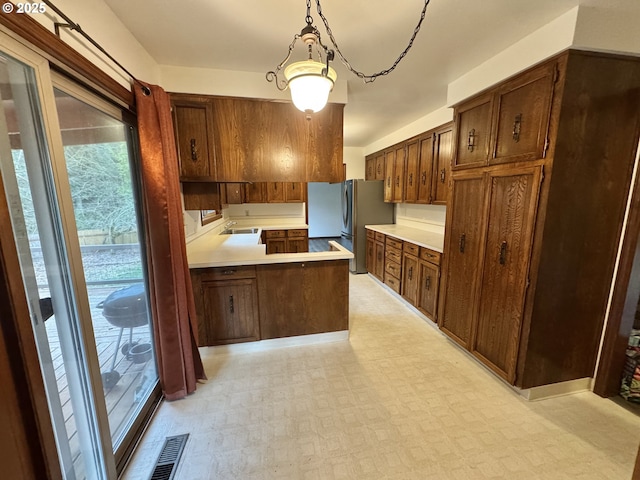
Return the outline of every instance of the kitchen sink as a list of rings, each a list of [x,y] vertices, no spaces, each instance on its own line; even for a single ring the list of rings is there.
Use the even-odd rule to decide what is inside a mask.
[[[252,228],[240,228],[226,229],[221,232],[220,231],[220,235],[241,234],[254,234],[258,233],[259,229],[254,227]]]

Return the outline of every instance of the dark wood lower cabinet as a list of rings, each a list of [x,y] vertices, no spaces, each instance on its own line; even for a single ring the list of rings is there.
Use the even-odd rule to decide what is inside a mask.
[[[423,313],[433,321],[437,321],[437,305],[439,289],[439,283],[440,271],[438,266],[423,260],[419,260],[419,271],[417,299],[416,307]]]
[[[447,209],[447,229],[445,233],[445,246],[451,246],[446,250],[442,290],[443,294],[438,320],[439,328],[466,349],[470,346],[472,327],[475,317],[475,301],[479,278],[479,257],[483,247],[483,214],[484,172],[454,177],[450,204]]]
[[[259,292],[261,339],[267,339],[344,330],[348,330],[348,287],[349,279],[348,260],[327,261],[261,265],[257,265],[257,276]]]
[[[402,273],[402,295],[407,301],[413,305],[416,305],[418,294],[418,286],[419,272],[418,257],[405,253],[403,254]]]
[[[270,264],[266,265],[193,269],[191,274],[198,321],[198,346],[208,346],[293,336],[348,330],[348,319],[349,277],[348,260]]]
[[[210,345],[255,341],[259,339],[259,323],[256,279],[241,279],[237,280],[202,282],[202,290],[204,313],[207,318],[216,320],[207,322],[206,327],[206,343]]]
[[[309,247],[308,242],[308,231],[304,229],[292,229],[288,230],[268,230],[263,232],[263,242],[266,246],[266,254],[285,253],[303,253],[308,252]]]

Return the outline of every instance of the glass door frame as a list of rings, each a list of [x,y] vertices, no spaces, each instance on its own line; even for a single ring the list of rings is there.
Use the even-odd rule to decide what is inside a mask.
[[[60,230],[67,251],[70,287],[75,299],[82,347],[85,353],[89,382],[90,399],[95,417],[99,439],[98,452],[103,465],[105,478],[116,478],[122,472],[139,436],[162,398],[158,382],[116,452],[112,447],[108,418],[102,390],[99,360],[94,338],[89,299],[87,293],[70,189],[67,176],[62,138],[54,96],[54,87],[66,90],[72,85],[73,95],[113,116],[115,111],[119,112],[117,118],[126,123],[133,170],[134,187],[138,211],[140,239],[145,246],[145,228],[142,210],[141,183],[139,171],[139,156],[136,148],[138,144],[134,116],[126,110],[97,97],[85,87],[61,75],[51,71],[49,63],[40,53],[0,30],[0,50],[33,69],[42,118],[42,125],[55,186],[61,223]],[[147,255],[142,255],[145,269]]]

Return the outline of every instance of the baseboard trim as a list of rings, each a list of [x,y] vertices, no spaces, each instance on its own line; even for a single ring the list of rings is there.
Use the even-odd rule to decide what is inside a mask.
[[[225,345],[214,346],[206,347],[200,347],[201,352],[207,355],[222,355],[239,354],[259,352],[290,347],[302,346],[344,341],[349,339],[349,330],[288,337]]]
[[[534,387],[527,389],[520,389],[516,387],[513,387],[519,395],[530,401],[536,401],[561,396],[587,391],[591,391],[593,379],[591,378],[583,378],[536,387]]]

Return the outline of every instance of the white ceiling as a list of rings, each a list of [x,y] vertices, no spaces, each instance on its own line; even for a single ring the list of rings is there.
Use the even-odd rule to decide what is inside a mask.
[[[337,59],[333,65],[341,79],[347,79],[348,103],[345,109],[345,146],[363,146],[445,105],[447,84],[577,5],[582,0],[431,0],[424,23],[411,51],[394,72],[367,85],[347,71]],[[302,0],[156,0],[152,2],[128,0],[104,0],[158,64],[267,73],[282,60],[294,35],[305,25],[306,3]],[[406,45],[419,18],[424,0],[322,0],[322,7],[341,50],[355,68],[371,74],[389,67]],[[329,40],[312,0],[312,16],[326,44]],[[305,55],[299,43],[297,50],[301,58]],[[626,2],[640,4],[640,0],[616,0]]]

